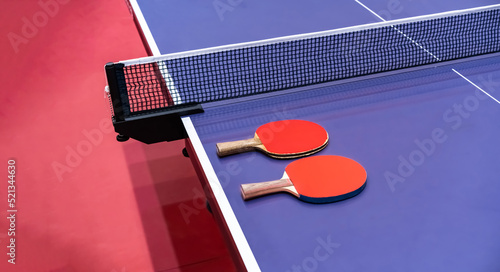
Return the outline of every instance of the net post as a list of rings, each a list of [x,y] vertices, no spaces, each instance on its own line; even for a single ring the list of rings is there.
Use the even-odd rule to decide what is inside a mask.
[[[121,93],[119,87],[121,85],[118,81],[117,73],[121,72],[123,75],[123,69],[124,65],[110,62],[105,65],[105,71],[108,83],[109,90],[111,98],[111,102],[113,109],[114,117],[115,121],[119,122],[125,120],[125,116],[124,101],[122,101]]]

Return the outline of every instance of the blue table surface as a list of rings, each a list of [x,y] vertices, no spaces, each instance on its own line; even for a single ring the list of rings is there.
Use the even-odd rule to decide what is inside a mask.
[[[230,102],[206,108],[204,114],[191,115],[192,122],[257,261],[262,271],[500,271],[500,169],[499,165],[500,105],[451,70],[455,69],[489,93],[500,99],[500,56],[492,56],[448,65],[300,90],[237,103]],[[328,1],[265,1],[261,0],[167,1],[139,1],[139,4],[159,49],[162,54],[379,22],[380,20],[354,0]],[[215,151],[215,143],[224,141],[250,138],[257,127],[266,122],[283,119],[303,119],[317,122],[326,128],[331,137],[329,145],[319,155],[332,154],[350,157],[361,163],[368,172],[367,187],[360,195],[342,202],[320,205],[304,203],[287,194],[277,194],[248,201],[242,201],[239,184],[279,179],[289,161],[272,159],[256,152],[218,158]],[[386,20],[405,18],[453,10],[498,4],[498,0],[421,0],[360,1]]]
[[[500,169],[499,165],[500,147],[497,143],[500,136],[500,105],[453,72],[452,67],[496,97],[500,97],[500,56],[490,58],[318,88],[205,109],[205,113],[190,116],[227,197],[262,271],[294,271],[293,266],[312,267],[316,264],[320,271],[500,271]],[[342,202],[319,205],[304,203],[287,194],[277,194],[248,201],[241,199],[239,184],[279,179],[289,161],[272,159],[256,152],[217,158],[215,146],[217,142],[250,138],[258,126],[267,122],[282,119],[302,119],[315,122],[325,127],[331,137],[329,145],[320,154],[342,155],[357,160],[366,168],[368,175],[367,186],[360,195]],[[322,241],[331,243],[332,251],[325,257],[315,258],[316,248],[322,246]],[[327,251],[323,250],[317,256],[324,256]]]
[[[164,1],[138,0],[139,5],[161,53],[164,54],[258,40],[305,33],[321,31],[378,22],[382,21],[353,0],[341,0],[337,1],[319,0],[306,1],[292,0],[276,0],[272,1],[258,0],[198,0],[194,1],[174,0]],[[498,4],[498,0],[387,0],[383,1],[371,0],[360,1],[386,20],[392,20],[455,10]]]

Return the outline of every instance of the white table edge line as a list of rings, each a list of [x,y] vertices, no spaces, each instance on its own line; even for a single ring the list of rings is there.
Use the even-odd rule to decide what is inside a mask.
[[[189,116],[181,118],[189,138],[197,155],[201,165],[216,199],[217,202],[235,243],[245,265],[248,271],[260,271],[258,264],[238,221],[232,209],[214,170],[207,155],[190,117]]]

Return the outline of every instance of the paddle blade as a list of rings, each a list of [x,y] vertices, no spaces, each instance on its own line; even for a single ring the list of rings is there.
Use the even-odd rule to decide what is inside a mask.
[[[326,155],[324,156],[317,156],[300,159],[289,164],[286,168],[286,172],[299,195],[301,200],[313,203],[328,203],[343,200],[354,196],[360,193],[365,187],[367,176],[365,169],[357,162],[351,159],[340,156]]]
[[[313,151],[320,151],[328,142],[329,138],[328,134],[324,128],[317,124],[309,121],[299,120],[284,120],[267,123],[261,126],[257,129],[256,134],[262,143],[266,151],[274,155],[306,154],[310,154]]]

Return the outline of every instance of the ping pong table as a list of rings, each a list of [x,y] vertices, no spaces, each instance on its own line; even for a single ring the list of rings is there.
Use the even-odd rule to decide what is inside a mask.
[[[500,101],[500,54],[493,52],[472,57],[326,82],[203,104],[203,112],[194,111],[180,118],[187,137],[186,147],[203,185],[215,217],[225,236],[239,270],[256,271],[500,271],[500,154]],[[378,1],[267,1],[225,0],[203,1],[152,1],[130,0],[130,6],[147,49],[154,56],[245,43],[286,36],[350,28],[393,21],[443,14],[456,10],[477,9],[499,3],[493,0],[427,1],[398,0]],[[341,155],[355,159],[366,168],[368,175],[367,186],[360,195],[341,202],[317,205],[302,202],[286,194],[277,194],[248,201],[242,199],[239,188],[241,184],[279,179],[290,160],[277,160],[255,152],[218,158],[215,143],[252,137],[255,130],[260,124],[283,119],[302,119],[315,122],[325,127],[331,137],[329,145],[319,154]],[[169,86],[170,96],[177,96]]]

